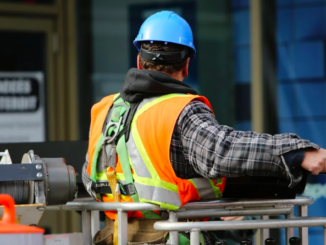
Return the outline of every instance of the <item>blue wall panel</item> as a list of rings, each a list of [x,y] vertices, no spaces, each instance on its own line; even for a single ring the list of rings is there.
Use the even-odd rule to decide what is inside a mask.
[[[278,6],[285,6],[289,5],[293,3],[293,0],[277,0],[276,3]]]
[[[251,78],[250,61],[250,49],[248,48],[237,48],[235,54],[235,79],[237,83],[250,83]]]
[[[278,113],[279,133],[293,132],[302,137],[318,144],[322,147],[326,148],[326,96],[325,69],[325,53],[324,45],[326,37],[326,0],[277,0],[277,49],[278,89]],[[308,207],[308,216],[326,216],[326,198],[316,198],[315,203]],[[323,230],[320,228],[309,228],[309,244],[322,244],[323,240]],[[313,187],[325,189],[325,184],[318,179],[314,182],[310,182]],[[282,229],[281,236],[280,245],[288,245],[284,241],[284,229]]]
[[[277,51],[278,52],[277,57],[277,76],[279,80],[295,79],[294,73],[293,62],[292,56],[290,52],[290,48],[286,45],[279,45]]]
[[[249,6],[249,0],[233,0],[232,3],[232,8],[236,9],[239,8],[244,8]]]
[[[296,123],[294,121],[285,119],[279,118],[278,122],[279,124],[279,133],[295,133],[297,132],[296,127]]]
[[[235,129],[237,130],[244,131],[248,131],[252,130],[252,125],[251,121],[240,121],[236,122],[236,126]]]
[[[306,4],[321,3],[326,1],[324,0],[294,0],[294,4],[298,5],[301,4]]]
[[[297,124],[298,134],[299,134],[301,138],[308,139],[315,143],[319,144],[320,146],[325,148],[326,146],[326,120],[317,121],[312,119],[310,120],[307,119],[306,121],[298,121]]]
[[[293,70],[295,78],[299,79],[320,78],[324,78],[324,69],[325,65],[324,61],[325,57],[324,50],[324,44],[320,40],[315,42],[296,43],[290,46],[290,52],[293,58]],[[288,65],[291,69],[292,64]]]
[[[241,10],[243,11],[238,11],[233,13],[233,25],[234,37],[234,41],[236,45],[249,45],[250,35],[250,31],[249,10]]]
[[[320,6],[316,6],[318,7],[305,7],[295,8],[294,13],[294,19],[295,39],[297,40],[301,40],[317,38],[322,38],[324,35],[324,31],[323,29],[324,25],[323,16],[324,10],[325,9]]]
[[[290,42],[293,36],[293,10],[290,8],[286,8],[282,9],[279,9],[276,14],[278,15],[276,17],[277,23],[276,22],[277,27],[277,41],[280,42]]]
[[[296,101],[295,92],[294,88],[295,84],[280,84],[278,87],[278,116],[282,118],[291,118],[295,115],[296,107]]]
[[[326,106],[326,85],[325,81],[320,83],[307,83],[295,84],[295,90],[297,93],[297,103],[298,107],[297,116],[301,117],[306,116],[304,117],[315,116],[322,116],[326,115],[325,104]]]

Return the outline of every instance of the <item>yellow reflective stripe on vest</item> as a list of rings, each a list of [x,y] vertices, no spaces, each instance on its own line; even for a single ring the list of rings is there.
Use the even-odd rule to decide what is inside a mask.
[[[179,208],[179,206],[175,206],[171,204],[163,203],[156,201],[146,199],[142,198],[139,198],[140,202],[143,202],[155,204],[159,206],[164,209],[173,210],[175,210]]]
[[[181,207],[181,203],[178,192],[174,192],[161,187],[153,186],[145,184],[145,185],[135,181],[135,185],[137,190],[141,190],[142,193],[141,198],[148,200],[154,201],[160,205],[163,208],[167,201],[169,202],[169,205],[174,205],[172,206]]]
[[[156,98],[152,101],[147,103],[141,108],[137,111],[135,115],[134,120],[141,114],[148,109],[154,105],[168,99],[175,97],[186,97],[189,95],[181,94],[169,94]]]
[[[124,181],[125,181],[125,177],[123,173],[116,173],[116,176],[117,180]]]
[[[166,190],[178,193],[178,189],[177,185],[172,184],[164,181],[159,180],[159,179],[155,179],[143,177],[138,176],[135,174],[133,175],[135,182],[142,184],[152,186],[157,186],[158,181],[159,181],[160,187],[161,188],[166,189]],[[141,189],[140,191],[142,191]]]
[[[99,180],[103,180],[108,181],[107,176],[105,172],[105,170],[104,170],[100,173],[97,172],[96,175],[96,179]],[[116,173],[116,179],[121,181],[121,182],[125,181],[125,177],[123,173]]]

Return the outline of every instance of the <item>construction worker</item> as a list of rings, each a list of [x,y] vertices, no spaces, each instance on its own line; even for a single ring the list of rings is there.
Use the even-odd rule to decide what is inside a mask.
[[[196,52],[191,28],[183,18],[171,11],[162,11],[147,18],[141,27],[133,43],[139,52],[137,58],[137,68],[131,68],[126,75],[125,82],[119,94],[111,95],[104,98],[92,108],[89,144],[87,160],[83,168],[83,181],[88,192],[99,201],[108,202],[118,201],[154,203],[165,209],[177,209],[188,202],[221,197],[225,183],[225,177],[248,176],[274,176],[288,180],[290,188],[296,186],[308,170],[314,175],[326,170],[326,150],[313,143],[294,134],[285,134],[271,135],[240,131],[218,123],[208,100],[182,81],[188,76],[189,63],[195,58]],[[163,216],[160,212],[131,212],[129,216],[129,241],[144,243],[163,243],[165,234],[161,232],[153,230],[152,224]],[[115,212],[105,212],[110,219],[106,219],[106,228],[95,237],[96,244],[111,244],[113,239],[116,244],[116,237],[111,237],[114,229]]]

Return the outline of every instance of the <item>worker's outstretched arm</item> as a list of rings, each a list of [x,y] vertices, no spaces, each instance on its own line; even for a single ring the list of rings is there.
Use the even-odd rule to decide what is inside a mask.
[[[289,179],[290,182],[289,187],[295,186],[302,178],[302,169],[305,169],[315,174],[326,170],[326,151],[323,149],[319,149],[319,146],[292,133],[272,135],[266,134],[261,134],[250,131],[238,131],[230,127],[219,124],[210,110],[205,104],[199,101],[193,101],[184,109],[180,116],[176,127],[180,131],[180,135],[184,154],[197,173],[206,178],[214,178],[223,176],[228,177],[233,177],[246,175],[253,176],[275,176]],[[298,150],[302,152],[302,158],[299,165],[300,171],[296,170],[292,160],[286,161],[284,157]],[[292,157],[286,157],[288,159]]]

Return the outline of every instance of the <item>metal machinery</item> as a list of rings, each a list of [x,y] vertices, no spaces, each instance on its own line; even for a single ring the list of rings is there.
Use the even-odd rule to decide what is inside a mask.
[[[33,150],[31,150],[27,153],[23,154],[21,163],[17,164],[12,164],[8,150],[4,152],[0,152],[0,157],[2,156],[0,163],[0,193],[5,193],[10,194],[14,199],[16,204],[16,210],[18,222],[24,224],[38,224],[38,223],[47,205],[55,205],[64,204],[74,199],[77,194],[77,187],[75,171],[73,167],[65,164],[65,160],[62,158],[42,158],[35,154]]]

